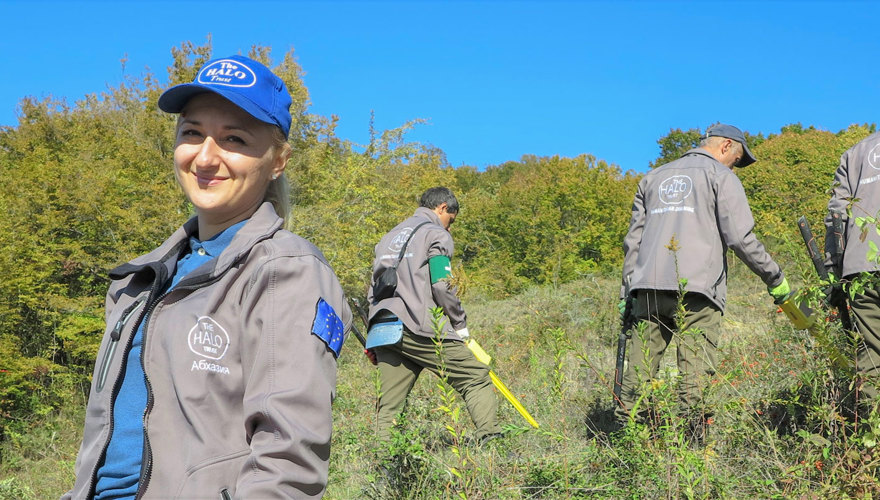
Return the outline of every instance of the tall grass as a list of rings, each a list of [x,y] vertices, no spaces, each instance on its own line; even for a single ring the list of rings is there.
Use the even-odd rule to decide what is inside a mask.
[[[675,355],[667,355],[646,399],[657,416],[647,424],[632,424],[616,432],[612,425],[612,379],[619,322],[616,304],[620,279],[615,275],[593,275],[561,286],[534,288],[501,301],[472,295],[465,298],[471,333],[494,358],[493,369],[542,426],[535,430],[502,398],[499,413],[507,437],[481,446],[472,439],[473,429],[462,403],[437,378],[425,372],[409,397],[405,418],[388,446],[380,447],[375,440],[377,385],[376,373],[352,338],[339,361],[338,397],[334,405],[334,431],[328,499],[388,498],[392,499],[653,498],[868,498],[880,495],[877,473],[880,415],[863,412],[857,426],[852,423],[851,372],[830,362],[825,344],[830,341],[851,356],[853,347],[835,324],[821,325],[821,336],[794,330],[772,303],[764,285],[738,261],[731,261],[730,297],[722,325],[717,372],[705,396],[715,411],[704,446],[692,446],[686,438],[687,425],[677,417]],[[1,445],[0,498],[53,498],[70,487],[82,416],[81,406],[70,407],[33,427],[31,432]]]

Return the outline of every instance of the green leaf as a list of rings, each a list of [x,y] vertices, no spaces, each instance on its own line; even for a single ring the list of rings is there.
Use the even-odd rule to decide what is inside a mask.
[[[816,445],[824,448],[832,445],[827,439],[820,435],[816,434],[808,434],[805,436],[807,440]]]

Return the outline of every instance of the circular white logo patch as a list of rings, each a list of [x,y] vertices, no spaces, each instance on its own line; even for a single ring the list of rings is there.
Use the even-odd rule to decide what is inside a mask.
[[[190,331],[188,335],[188,344],[191,351],[198,355],[209,359],[218,360],[224,357],[229,345],[229,337],[225,329],[210,317],[204,316],[198,319],[196,324]]]
[[[876,144],[869,152],[867,156],[868,163],[870,167],[880,170],[880,143]]]
[[[405,243],[406,243],[409,236],[412,232],[413,228],[405,228],[393,238],[389,246],[389,251],[395,253],[399,253]]]
[[[688,198],[692,191],[693,185],[691,178],[685,175],[674,175],[664,180],[659,187],[659,196],[661,201],[666,204],[676,205],[681,203]]]

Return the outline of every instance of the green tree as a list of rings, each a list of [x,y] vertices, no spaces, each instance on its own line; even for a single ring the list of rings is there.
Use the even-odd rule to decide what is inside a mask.
[[[601,269],[616,266],[622,259],[621,242],[627,228],[632,197],[638,178],[631,173],[623,174],[617,166],[610,165],[589,155],[582,155],[575,158],[525,156],[518,164],[508,163],[501,167],[510,174],[506,182],[493,191],[477,190],[467,193],[461,225],[464,234],[459,245],[471,276],[475,279],[505,293],[511,293],[530,283],[562,283]],[[491,167],[486,173],[488,178],[498,177]]]
[[[824,235],[822,223],[826,210],[834,174],[843,152],[871,133],[871,127],[854,125],[837,133],[818,130],[813,127],[805,129],[799,125],[784,127],[781,134],[771,136],[759,144],[752,150],[758,159],[756,163],[746,168],[735,170],[747,193],[756,223],[756,232],[768,241],[781,240],[799,242],[800,238],[796,222],[801,215],[806,215],[817,234]],[[791,258],[796,258],[804,251],[799,245],[784,250],[792,254]]]
[[[361,151],[350,142],[337,140],[332,134],[332,129],[324,129],[331,135],[311,137],[314,145],[307,158],[294,173],[297,204],[292,216],[292,230],[314,242],[325,254],[349,294],[364,298],[366,286],[370,280],[374,246],[382,235],[414,211],[422,192],[431,186],[446,185],[455,190],[455,171],[446,164],[445,155],[434,148],[407,141],[406,134],[421,121],[414,121],[379,134]]]
[[[652,162],[649,163],[649,168],[653,169],[680,158],[686,152],[691,149],[699,146],[702,138],[702,134],[699,129],[692,128],[685,131],[678,129],[671,129],[668,134],[660,138],[657,142],[660,147],[660,156]],[[751,150],[760,144],[765,140],[763,134],[752,135],[747,131],[743,131],[747,144]]]
[[[669,133],[657,140],[658,145],[660,146],[660,156],[648,165],[652,169],[680,158],[686,151],[698,146],[702,135],[699,129],[694,128],[684,131],[679,128],[671,129]]]

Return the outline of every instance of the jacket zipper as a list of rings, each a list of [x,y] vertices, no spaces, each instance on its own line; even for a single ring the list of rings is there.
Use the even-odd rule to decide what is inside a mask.
[[[100,464],[104,461],[110,441],[109,436],[112,436],[114,429],[114,407],[115,399],[121,386],[122,379],[118,376],[114,382],[110,398],[109,413],[109,427],[108,438],[105,442],[98,460],[95,464]],[[121,331],[124,326],[132,317],[134,312],[139,305],[148,301],[149,293],[146,298],[140,299],[133,304],[130,308],[124,311],[122,316],[123,324],[117,323],[111,333],[111,345],[117,344],[121,335]],[[92,471],[90,483],[87,489],[90,498],[94,495],[94,491],[97,481],[97,471],[99,467],[96,465]],[[130,349],[133,341],[134,335],[129,336],[125,349],[122,351],[127,353]],[[101,373],[109,369],[102,366]],[[113,335],[119,330],[115,339]],[[103,385],[106,381],[99,380]],[[141,316],[135,326],[140,322]],[[110,350],[110,346],[108,346],[108,351]]]
[[[110,399],[110,421],[108,437],[103,446],[102,451],[96,464],[92,471],[90,484],[88,485],[89,499],[94,495],[94,491],[97,481],[97,472],[100,464],[105,460],[106,454],[114,428],[113,423],[114,417],[113,408],[115,400],[122,383],[122,378],[116,377]],[[138,318],[136,325],[140,324],[146,317],[150,309],[150,297],[157,293],[159,287],[158,282],[164,283],[164,279],[161,279],[160,274],[165,274],[154,270],[155,274],[153,285],[145,297],[136,303],[145,303],[149,305]],[[129,353],[134,337],[134,333],[129,338],[124,352]],[[132,311],[125,310],[122,316],[128,320],[133,316]],[[113,340],[112,331],[111,333],[111,343]],[[115,331],[118,324],[113,327]],[[141,357],[144,355],[142,349]],[[137,489],[140,490],[140,484]],[[136,307],[133,305],[132,310]],[[154,300],[151,304],[155,304]]]
[[[146,431],[146,420],[147,414],[152,405],[152,390],[144,369],[145,381],[148,393],[147,408],[144,413],[144,452],[136,499],[142,498],[144,492],[149,480],[152,465],[148,437]],[[163,286],[166,278],[162,272],[154,270],[157,274],[154,278],[154,284],[144,301],[154,306],[165,294],[153,301],[149,302],[149,297],[158,292],[160,281]],[[109,436],[112,436],[113,428],[113,403],[121,385],[121,379],[117,378],[114,383],[113,390],[111,395]],[[90,497],[94,496],[94,488],[96,484],[98,465],[93,468],[87,490]],[[222,278],[222,274],[197,286],[190,285],[177,288],[182,289],[195,289],[212,284]],[[110,439],[107,439],[99,456],[97,464],[104,462]],[[143,358],[146,347],[147,337],[145,336],[141,354],[141,363],[143,367]],[[139,319],[138,325],[154,307],[149,307]],[[125,352],[129,351],[133,340],[133,334],[129,339]],[[240,254],[230,266],[235,265],[242,256]],[[122,316],[126,316],[125,311]],[[111,343],[113,338],[111,333]],[[101,371],[105,371],[103,366]],[[162,273],[162,279],[159,278]],[[147,466],[143,467],[145,462]],[[111,355],[108,359],[112,359]]]
[[[151,302],[144,317],[144,338],[141,353],[141,363],[144,375],[148,398],[146,407],[144,411],[143,420],[144,446],[143,451],[141,473],[138,483],[138,487],[135,500],[142,499],[150,480],[152,468],[152,453],[147,430],[148,416],[151,410],[153,403],[153,393],[149,377],[144,366],[144,357],[147,351],[147,343],[150,337],[146,334],[150,317],[155,307],[163,298],[169,294],[171,290],[169,290]],[[174,288],[174,290],[195,290],[219,281],[223,274],[207,281],[198,283],[196,286],[191,285]]]
[[[125,310],[115,325],[110,335],[111,339],[102,361],[98,380],[96,384],[96,390],[99,394],[103,390],[109,370],[109,367],[115,354],[116,349],[121,336],[122,330],[131,318],[136,310],[142,303],[146,301],[146,298],[140,298]]]
[[[717,288],[721,283],[724,279],[725,273],[723,270],[713,285],[712,289],[714,294]]]
[[[231,500],[232,498],[227,488],[223,488],[220,493],[221,493],[221,500]]]
[[[148,399],[142,418],[144,443],[142,454],[142,459],[141,474],[139,478],[137,492],[135,498],[138,499],[142,497],[149,482],[152,466],[152,457],[147,428],[147,418],[153,403],[153,395],[151,385],[144,366],[144,358],[146,351],[146,346],[148,337],[147,332],[148,324],[151,314],[157,305],[168,293],[167,291],[152,302],[146,312],[144,319],[144,336],[140,360],[144,376]]]
[[[723,264],[722,271],[713,285],[712,290],[713,296],[717,298],[717,290],[718,286],[722,283],[727,274],[728,267],[726,259],[724,259]],[[726,253],[726,248],[725,251]]]

